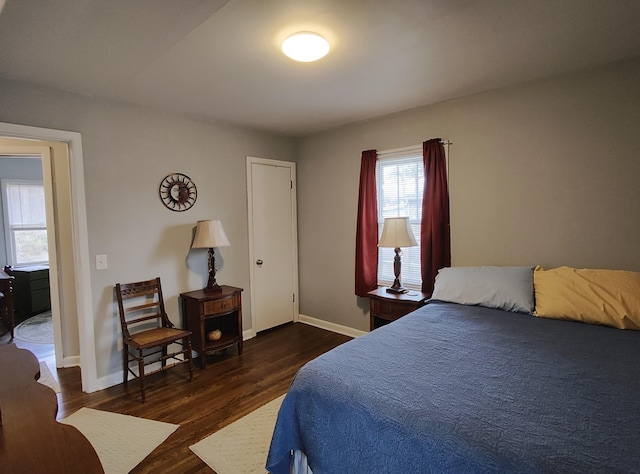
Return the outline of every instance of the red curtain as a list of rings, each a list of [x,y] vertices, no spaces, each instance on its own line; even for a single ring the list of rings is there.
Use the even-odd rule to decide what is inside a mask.
[[[362,297],[366,297],[368,292],[377,288],[378,245],[378,221],[376,181],[376,166],[377,154],[376,150],[362,151],[358,208],[356,242],[355,279],[355,294]]]
[[[425,182],[422,209],[421,236],[421,254],[422,292],[429,294],[433,292],[435,277],[440,268],[451,266],[450,235],[450,219],[445,150],[440,138],[436,138],[423,142],[423,157],[425,177]]]

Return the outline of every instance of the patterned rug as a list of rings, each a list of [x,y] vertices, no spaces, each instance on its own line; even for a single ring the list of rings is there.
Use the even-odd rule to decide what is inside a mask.
[[[126,415],[97,410],[84,407],[60,422],[77,428],[89,441],[94,448],[100,460],[106,474],[127,474],[177,429],[179,425],[172,424]]]
[[[21,340],[26,342],[44,344],[53,344],[53,328],[51,311],[46,311],[46,312],[38,314],[27,319],[15,327],[14,332],[15,339]]]
[[[258,473],[262,474],[266,472],[265,466],[271,439],[277,415],[283,399],[283,395],[261,407],[204,439],[189,448],[218,474],[249,474]]]

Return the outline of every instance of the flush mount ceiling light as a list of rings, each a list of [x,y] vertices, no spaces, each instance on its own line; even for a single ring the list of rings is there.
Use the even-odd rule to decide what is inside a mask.
[[[289,57],[294,60],[301,62],[311,62],[323,58],[329,51],[329,43],[321,36],[315,33],[309,32],[299,32],[288,37],[282,44],[282,51]]]

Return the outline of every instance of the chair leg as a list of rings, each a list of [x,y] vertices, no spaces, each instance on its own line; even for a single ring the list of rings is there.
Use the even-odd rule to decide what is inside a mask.
[[[129,351],[128,347],[125,343],[123,346],[123,353],[122,351],[123,357],[123,385],[126,386],[128,381],[128,361]]]
[[[190,337],[187,337],[183,339],[183,344],[186,343],[187,351],[186,356],[187,356],[190,379],[188,380],[192,381],[193,379],[193,372],[192,353],[192,349],[191,344]]]
[[[141,348],[138,353],[139,357],[138,362],[139,373],[138,378],[139,378],[140,388],[142,403],[146,402],[145,401],[145,391],[144,368],[144,363],[143,352]]]

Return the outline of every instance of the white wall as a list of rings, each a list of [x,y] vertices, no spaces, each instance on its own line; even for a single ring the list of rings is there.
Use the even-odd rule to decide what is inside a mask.
[[[352,125],[300,140],[298,175],[300,313],[363,331],[368,329],[368,299],[354,297],[354,242],[361,151],[374,148],[380,150],[416,145],[434,136],[453,140],[450,150],[450,181],[452,260],[454,265],[505,265],[538,264],[549,267],[563,265],[640,270],[640,206],[637,199],[640,180],[640,59],[486,93]]]
[[[243,322],[246,330],[251,327],[245,161],[247,155],[293,161],[295,145],[291,139],[245,129],[206,122],[187,117],[120,103],[104,101],[9,81],[0,81],[0,121],[25,125],[73,131],[82,133],[90,259],[97,254],[107,254],[109,269],[101,271],[91,270],[91,291],[93,300],[97,372],[99,378],[121,373],[118,332],[117,308],[114,303],[113,285],[117,283],[161,276],[168,310],[175,322],[179,322],[178,293],[205,287],[207,274],[206,250],[190,251],[192,230],[199,219],[221,219],[232,245],[217,252],[218,282],[243,287],[246,292],[243,299]],[[188,212],[171,212],[163,206],[158,195],[158,187],[163,177],[172,172],[181,172],[191,176],[198,188],[198,201]]]

